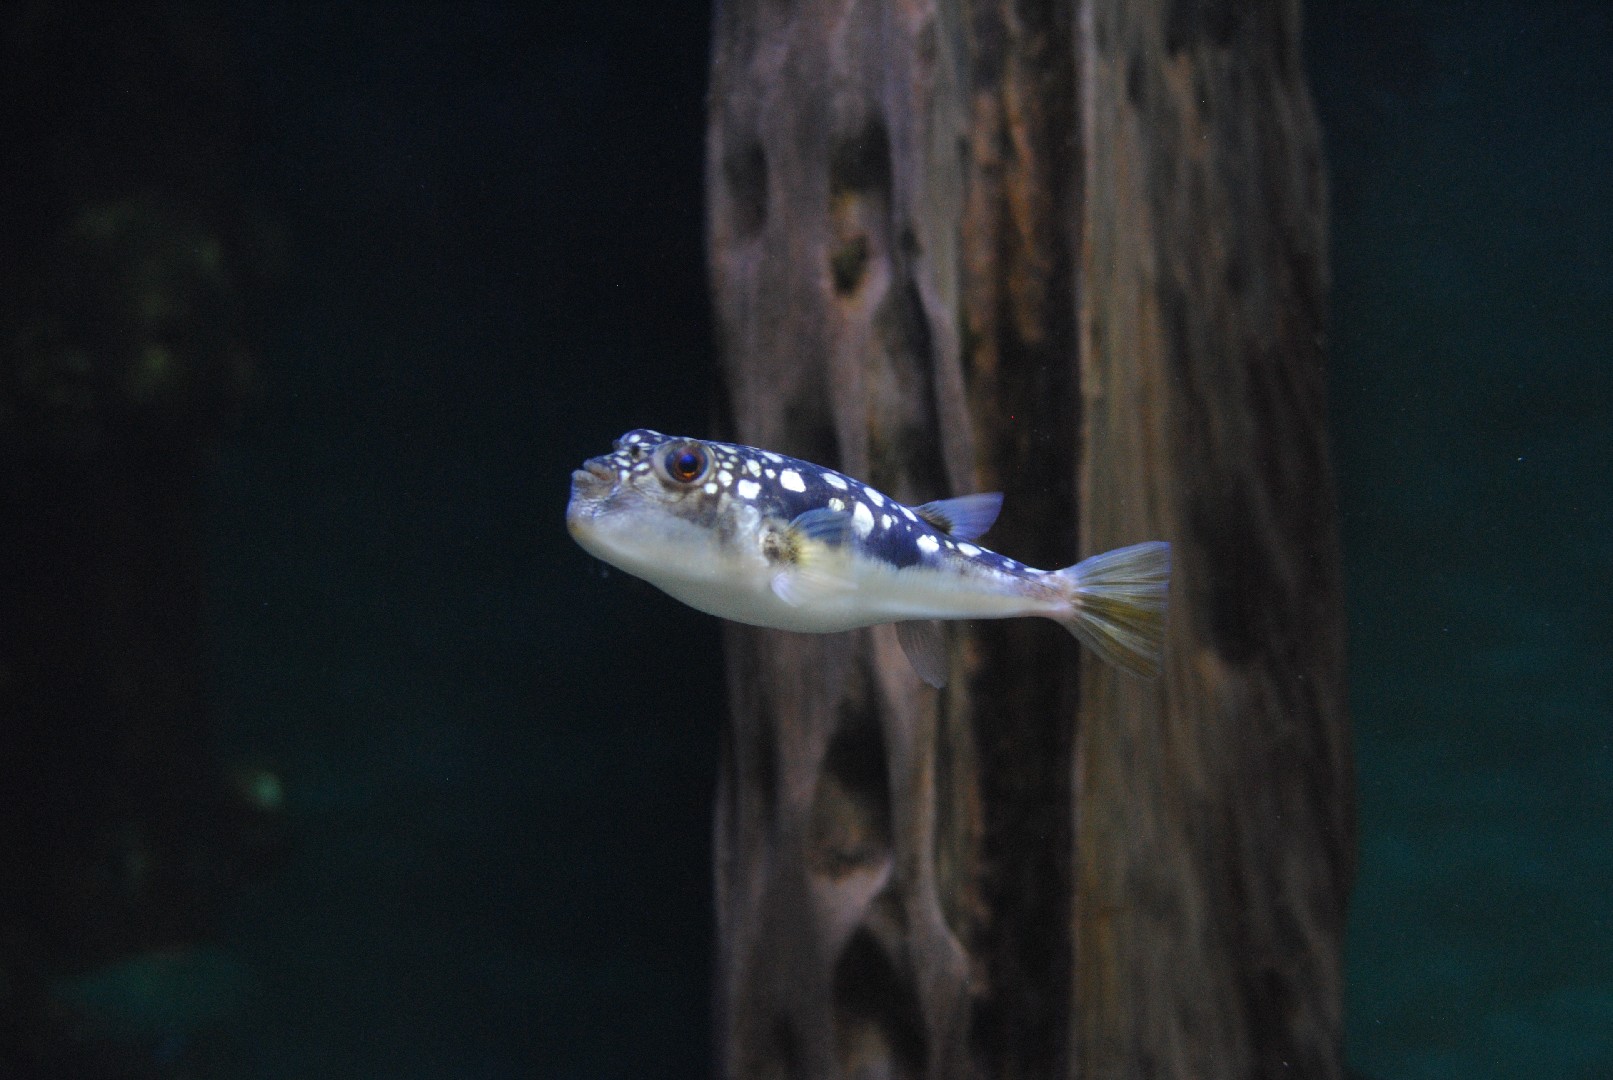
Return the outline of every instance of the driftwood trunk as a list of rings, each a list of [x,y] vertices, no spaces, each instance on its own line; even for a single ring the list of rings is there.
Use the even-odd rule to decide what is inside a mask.
[[[716,820],[719,1072],[728,1077],[1340,1077],[1340,947],[1352,861],[1352,807],[1334,511],[1323,421],[1324,202],[1316,127],[1299,64],[1297,4],[1082,0],[1072,5],[975,0],[720,0],[716,11],[708,153],[711,267],[732,434],[741,440],[835,465],[908,502],[992,489],[1009,496],[991,546],[1043,568],[1144,538],[1172,539],[1177,557],[1166,676],[1148,685],[1105,671],[1054,624],[1028,620],[955,627],[948,689],[932,692],[910,671],[890,628],[819,638],[730,628],[727,643],[731,708]]]

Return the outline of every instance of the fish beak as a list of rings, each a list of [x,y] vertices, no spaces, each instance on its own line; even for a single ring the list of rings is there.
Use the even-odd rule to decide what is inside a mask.
[[[572,477],[573,496],[592,499],[603,498],[615,488],[618,480],[616,471],[598,457],[585,462],[584,467],[573,472]]]

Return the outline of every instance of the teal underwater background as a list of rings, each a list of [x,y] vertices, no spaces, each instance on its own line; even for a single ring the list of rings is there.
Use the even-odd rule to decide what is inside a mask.
[[[1613,174],[1613,8],[1585,2],[1322,5],[1311,7],[1309,59],[1333,166],[1333,433],[1341,481],[1360,814],[1360,867],[1348,937],[1348,1049],[1366,1074],[1386,1078],[1613,1077],[1613,482],[1613,203],[1605,177]]]
[[[630,427],[707,432],[715,377],[704,275],[701,172],[709,12],[698,6],[419,2],[415,4],[294,2],[218,5],[250,112],[246,195],[281,232],[283,253],[255,399],[211,463],[207,499],[208,693],[220,758],[250,763],[289,838],[275,870],[233,896],[205,946],[136,957],[56,987],[60,1001],[140,1059],[104,1068],[108,1077],[695,1078],[709,1073],[710,833],[723,672],[716,624],[585,557],[562,528],[569,470]],[[1333,171],[1332,407],[1347,567],[1362,855],[1348,938],[1348,1056],[1369,1080],[1613,1079],[1613,231],[1613,7],[1565,0],[1326,0],[1308,6],[1307,55]]]

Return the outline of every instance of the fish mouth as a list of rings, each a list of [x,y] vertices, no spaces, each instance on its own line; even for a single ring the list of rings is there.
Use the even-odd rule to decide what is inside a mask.
[[[582,468],[572,471],[572,486],[573,496],[592,499],[602,498],[613,491],[619,479],[616,471],[598,459],[590,459]]]

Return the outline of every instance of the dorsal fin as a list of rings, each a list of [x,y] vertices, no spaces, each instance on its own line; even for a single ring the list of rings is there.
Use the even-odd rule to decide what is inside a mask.
[[[916,514],[937,529],[959,540],[973,540],[985,533],[995,521],[1002,505],[1003,495],[998,492],[974,494],[950,499],[933,501],[914,508]]]

